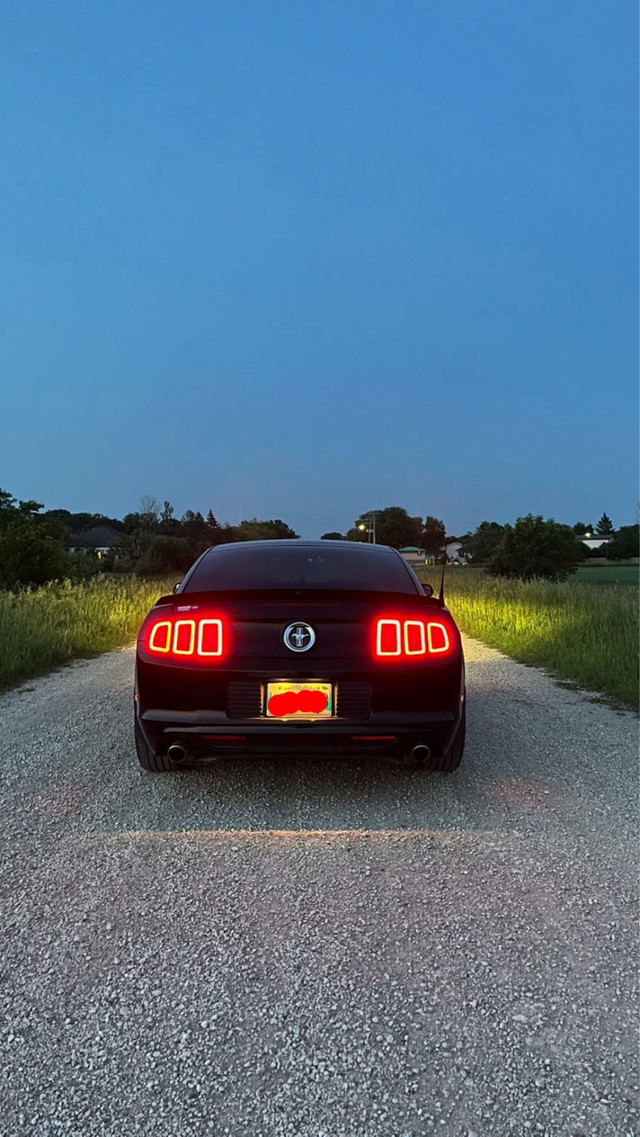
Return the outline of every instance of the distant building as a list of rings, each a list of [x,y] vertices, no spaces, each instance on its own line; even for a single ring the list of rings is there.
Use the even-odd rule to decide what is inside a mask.
[[[459,540],[454,540],[447,543],[445,547],[447,559],[450,563],[462,565],[468,564],[468,558],[461,552],[462,546],[462,542]]]
[[[407,546],[398,550],[407,561],[412,564],[425,564],[426,559],[425,550],[415,546]]]
[[[409,563],[422,565],[440,563],[442,560],[442,553],[440,550],[432,554],[427,554],[425,550],[415,546],[408,546],[398,550]],[[462,542],[457,540],[448,541],[445,547],[447,561],[454,564],[468,564],[467,560],[461,553]]]
[[[68,545],[70,551],[94,551],[98,559],[102,559],[118,549],[122,542],[122,534],[108,525],[98,525],[88,530],[70,535]]]
[[[606,536],[584,536],[580,538],[581,542],[586,545],[590,549],[597,549],[611,542],[613,538],[613,534]]]

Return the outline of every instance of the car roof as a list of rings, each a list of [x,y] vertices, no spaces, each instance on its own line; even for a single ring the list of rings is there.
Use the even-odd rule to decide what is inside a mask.
[[[304,547],[320,549],[327,548],[339,548],[347,550],[366,550],[370,553],[390,553],[394,555],[400,555],[397,550],[389,546],[364,542],[356,542],[344,540],[298,539],[274,539],[247,541],[236,541],[214,546],[207,550],[207,553],[219,553],[230,549],[234,550],[264,548],[276,546],[280,548],[297,548]]]
[[[408,593],[423,593],[423,588],[407,561],[397,550],[385,545],[335,540],[273,539],[243,542],[233,542],[208,548],[188,570],[180,586],[179,592],[239,591],[297,587],[325,590],[338,589]]]

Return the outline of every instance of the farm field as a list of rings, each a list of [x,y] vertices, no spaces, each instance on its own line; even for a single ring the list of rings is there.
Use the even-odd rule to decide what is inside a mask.
[[[520,662],[544,668],[555,677],[604,695],[638,709],[638,625],[637,590],[632,587],[629,575],[605,584],[573,578],[563,583],[534,582],[530,583],[487,577],[480,568],[447,568],[445,580],[445,599],[463,632],[499,649]],[[440,571],[431,566],[417,569],[419,578],[439,589]],[[587,572],[596,573],[602,567],[618,574],[624,569],[636,570],[637,566],[595,566]]]
[[[621,564],[619,565],[584,565],[579,568],[574,579],[579,583],[602,586],[621,585],[638,589],[640,582],[640,566],[631,564]]]

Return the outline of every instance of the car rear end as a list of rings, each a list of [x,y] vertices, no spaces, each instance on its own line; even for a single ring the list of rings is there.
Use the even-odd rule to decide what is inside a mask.
[[[445,605],[421,592],[414,582],[406,591],[348,587],[305,587],[180,590],[179,594],[160,598],[146,619],[139,634],[136,673],[136,727],[142,764],[157,769],[215,761],[231,754],[283,752],[306,754],[360,752],[393,761],[420,760],[429,768],[444,768],[464,715],[464,665],[459,633]]]

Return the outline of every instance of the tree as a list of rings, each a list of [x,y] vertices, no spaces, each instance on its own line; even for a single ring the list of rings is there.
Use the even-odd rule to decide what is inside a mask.
[[[558,524],[552,519],[544,520],[541,515],[528,515],[517,519],[513,528],[509,527],[488,561],[486,570],[489,575],[516,578],[527,582],[535,579],[562,580],[575,571],[582,557],[579,541],[569,526]]]
[[[421,538],[421,544],[427,554],[433,556],[442,551],[445,543],[445,527],[444,522],[433,516],[427,515],[423,532]]]
[[[139,511],[130,513],[125,515],[122,523],[127,533],[157,532],[160,523],[161,507],[155,499],[147,495],[141,498],[141,507]]]
[[[67,557],[59,540],[25,521],[20,521],[4,529],[0,541],[0,580],[3,586],[10,589],[18,585],[41,585],[51,580],[58,579],[64,576],[67,568]]]
[[[151,528],[155,527],[158,523],[161,512],[161,508],[159,503],[152,495],[143,495],[140,500],[140,513],[147,523],[146,527]]]
[[[490,557],[501,541],[506,531],[505,526],[495,522],[482,521],[473,534],[467,534],[462,536],[460,553],[474,563],[479,564],[485,563]]]
[[[347,530],[345,537],[347,541],[359,543],[364,543],[369,542],[370,538],[367,530],[368,526],[366,521],[361,518],[356,520],[354,526]]]
[[[581,522],[577,522],[577,523],[573,525],[572,530],[576,536],[581,537],[585,537],[588,533],[590,536],[593,532],[593,526],[590,524],[586,524]]]
[[[138,576],[161,576],[173,572],[184,574],[191,565],[195,559],[185,538],[160,536],[153,538],[151,543],[143,552],[136,564],[135,571]]]
[[[323,540],[345,540],[345,536],[343,534],[336,531],[332,531],[322,535],[321,538]]]
[[[244,541],[255,540],[290,539],[296,539],[300,536],[280,519],[264,520],[254,519],[243,520],[235,529],[235,539]]]
[[[101,525],[106,525],[118,531],[124,531],[123,522],[118,519],[108,517],[100,513],[93,513],[83,512],[73,513],[64,509],[47,510],[42,516],[48,519],[54,519],[62,522],[67,534],[83,532]]]
[[[33,500],[19,501],[6,491],[0,489],[0,531],[20,520],[29,521],[35,518],[43,508],[43,504]]]
[[[159,515],[159,531],[164,536],[172,536],[178,533],[181,525],[174,515],[174,509],[170,502],[165,500],[161,511]]]
[[[419,545],[422,531],[421,519],[416,517],[410,517],[405,509],[397,506],[362,513],[356,520],[354,527],[347,532],[345,539],[355,541],[369,541],[368,529],[372,528],[372,518],[375,518],[375,539],[376,543],[398,548],[410,545]]]
[[[181,519],[181,523],[183,535],[189,540],[196,541],[208,541],[208,528],[201,511],[186,510]]]
[[[64,523],[58,518],[41,516],[42,504],[32,500],[18,501],[6,491],[0,490],[0,587],[11,588],[23,585],[39,585],[64,576],[68,568],[68,559],[62,543],[65,533]]]
[[[606,558],[616,560],[625,560],[640,557],[640,524],[620,527],[610,542],[598,552],[606,551]]]
[[[213,514],[209,508],[205,522],[208,542],[210,546],[229,543],[235,540],[235,529],[227,523],[221,525]]]
[[[603,537],[612,535],[615,532],[613,524],[611,520],[605,512],[597,523],[595,533],[599,536]]]

